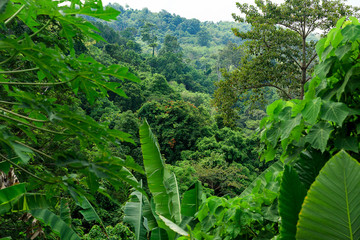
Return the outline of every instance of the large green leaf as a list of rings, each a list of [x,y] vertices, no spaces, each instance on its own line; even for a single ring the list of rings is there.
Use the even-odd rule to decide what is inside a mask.
[[[77,205],[84,209],[79,211],[84,217],[87,221],[96,221],[103,225],[101,220],[100,218],[91,204],[88,200],[84,195],[81,195],[77,200]]]
[[[299,114],[296,117],[292,118],[291,118],[281,123],[281,140],[285,139],[289,137],[293,129],[300,124],[301,120],[301,114]]]
[[[60,217],[56,215],[52,212],[47,209],[33,209],[29,211],[36,219],[40,220],[47,225],[51,227],[52,231],[59,234],[61,239],[66,240],[80,240],[80,238],[73,230],[73,229],[68,226]]]
[[[171,214],[169,206],[170,202],[170,198],[168,194],[167,195],[167,190],[164,184],[165,180],[170,177],[170,172],[165,168],[164,161],[161,156],[158,144],[147,122],[145,121],[140,128],[140,139],[143,156],[145,170],[147,178],[148,184],[149,189],[152,194],[156,209],[157,214],[159,214],[167,218],[167,219],[171,219]]]
[[[181,209],[180,196],[179,189],[175,174],[171,173],[169,177],[164,180],[164,183],[167,190],[167,194],[169,195],[170,200],[170,204],[171,218],[175,220],[176,224],[180,224],[182,221],[181,213]]]
[[[320,172],[316,180],[312,185],[303,204],[299,217],[297,229],[296,239],[317,239],[321,240],[326,239],[360,239],[360,183],[360,167],[359,163],[343,150],[328,161]]]
[[[323,104],[321,108],[321,113],[320,117],[325,120],[330,121],[337,123],[340,127],[347,116],[348,116],[350,111],[349,110],[347,106],[343,103],[337,102],[327,101],[323,101]]]
[[[343,41],[355,41],[359,39],[360,37],[360,25],[352,25],[354,24],[346,26],[342,31],[341,30],[343,37],[344,35]]]
[[[5,204],[9,202],[14,199],[14,198],[19,197],[26,192],[25,185],[25,183],[20,183],[22,184],[17,184],[0,190],[0,205]]]
[[[332,132],[334,128],[327,122],[319,122],[310,129],[309,133],[305,138],[305,140],[311,144],[313,148],[321,150],[321,152],[324,152],[331,132]]]
[[[320,98],[316,98],[306,104],[305,108],[303,109],[302,114],[305,120],[311,124],[315,124],[316,121],[320,111],[321,105],[321,100]]]
[[[126,203],[124,210],[125,217],[124,218],[124,222],[126,222],[130,224],[134,227],[136,240],[145,240],[147,239],[146,235],[147,231],[144,225],[143,208],[143,200],[144,198],[141,192],[137,191],[136,191],[131,194],[131,200]]]
[[[201,183],[198,181],[194,184],[184,193],[183,198],[181,204],[181,212],[182,216],[194,217],[196,212],[198,211],[202,201],[201,196],[202,198],[202,188]]]
[[[160,228],[157,228],[155,229],[151,232],[151,236],[150,240],[167,240],[169,239],[167,235],[166,231]]]
[[[279,213],[281,217],[280,239],[284,239],[288,240],[291,239],[295,239],[296,229],[296,225],[298,220],[298,216],[303,202],[307,192],[304,186],[300,181],[297,173],[291,166],[285,165],[284,173],[282,179],[280,190],[279,203]]]
[[[299,176],[299,179],[306,189],[308,190],[312,184],[314,182],[320,171],[328,160],[330,159],[328,152],[321,153],[319,150],[311,149],[310,150],[302,152],[299,157],[298,162],[297,160],[294,166],[294,167],[297,172]]]
[[[343,136],[339,136],[335,139],[334,143],[335,147],[339,149],[347,150],[348,151],[352,151],[358,153],[359,151],[359,144],[357,136],[346,136],[348,137]]]
[[[189,234],[179,226],[175,223],[168,219],[160,215],[159,216],[159,217],[166,225],[167,226],[173,231],[178,234],[182,235],[183,236],[189,236]]]
[[[274,186],[273,181],[268,181],[267,178],[269,178],[269,174],[271,179],[271,180],[275,180],[278,175],[283,171],[283,164],[281,161],[277,161],[268,168],[253,181],[240,195],[241,198],[246,196],[250,194],[257,185],[259,181],[263,187],[268,188],[278,187],[279,186]]]

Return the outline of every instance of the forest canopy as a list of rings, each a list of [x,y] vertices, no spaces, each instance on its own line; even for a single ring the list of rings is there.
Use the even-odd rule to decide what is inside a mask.
[[[0,239],[244,239],[323,239],[360,238],[359,213],[359,108],[359,59],[360,26],[358,18],[347,16],[357,11],[339,1],[287,1],[280,5],[256,0],[256,6],[237,4],[245,15],[234,19],[247,23],[202,22],[166,12],[152,13],[148,9],[134,10],[115,4],[105,6],[98,0],[81,1],[77,0],[62,1],[6,0],[0,4]],[[240,88],[263,82],[266,77],[266,90],[237,92]],[[257,103],[251,107],[247,102],[261,99],[271,102],[267,107]],[[322,28],[324,36],[311,35],[315,28]],[[275,83],[277,91],[270,89]]]

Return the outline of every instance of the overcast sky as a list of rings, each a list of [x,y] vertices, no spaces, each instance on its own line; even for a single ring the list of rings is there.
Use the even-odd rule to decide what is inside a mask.
[[[186,18],[196,18],[202,21],[212,21],[216,22],[221,21],[233,21],[231,14],[234,13],[240,13],[236,7],[236,2],[247,3],[254,3],[253,0],[187,0],[103,0],[104,5],[110,2],[114,3],[116,2],[125,7],[126,4],[128,4],[130,8],[137,9],[142,9],[146,7],[151,11],[155,12],[159,12],[163,9],[171,13],[174,13]],[[349,0],[346,2],[350,5],[360,6],[360,0]],[[273,0],[273,2],[279,3],[284,1],[278,0]]]

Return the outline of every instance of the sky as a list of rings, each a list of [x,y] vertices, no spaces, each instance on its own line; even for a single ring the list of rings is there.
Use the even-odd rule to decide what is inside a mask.
[[[255,2],[252,0],[102,0],[104,5],[110,3],[118,3],[123,6],[129,5],[130,8],[137,9],[142,9],[146,7],[153,12],[158,12],[162,10],[166,10],[167,12],[174,13],[181,16],[189,19],[192,18],[196,18],[202,21],[211,21],[215,22],[222,21],[233,21],[231,14],[234,13],[238,14],[240,12],[236,7],[236,2],[247,3],[253,4]],[[360,6],[360,0],[348,0],[347,4],[356,6]],[[278,3],[283,2],[282,0],[272,0]]]

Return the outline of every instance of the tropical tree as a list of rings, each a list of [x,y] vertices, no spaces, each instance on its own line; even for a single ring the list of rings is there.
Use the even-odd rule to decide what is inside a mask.
[[[157,41],[158,39],[157,35],[155,33],[156,25],[152,24],[153,23],[146,22],[144,26],[141,27],[141,39],[148,44],[148,46],[152,48],[152,54],[154,57],[155,53],[155,49],[158,45]]]
[[[319,32],[326,33],[336,22],[341,17],[350,15],[358,10],[347,5],[343,1],[337,0],[326,1],[314,0],[290,0],[278,5],[270,1],[257,0],[254,5],[236,3],[242,15],[240,17],[233,14],[234,20],[251,24],[252,30],[243,32],[233,29],[235,35],[243,39],[247,39],[245,53],[240,66],[236,70],[229,72],[224,72],[224,79],[216,84],[218,88],[215,93],[215,104],[226,120],[230,118],[225,115],[234,116],[234,105],[246,92],[251,92],[251,102],[257,101],[264,98],[264,94],[270,89],[276,89],[281,97],[285,99],[304,99],[304,86],[311,79],[311,75],[317,57],[315,49],[316,38],[314,34]]]
[[[91,105],[100,97],[105,97],[111,91],[121,96],[126,97],[118,81],[127,79],[136,82],[140,79],[128,72],[127,68],[116,65],[104,66],[83,52],[77,45],[85,46],[85,41],[106,41],[96,33],[100,30],[79,16],[86,15],[108,21],[116,18],[119,12],[109,7],[104,8],[101,1],[90,0],[85,2],[74,0],[61,2],[48,0],[40,1],[5,0],[0,3],[0,56],[0,168],[1,176],[9,176],[15,181],[6,181],[1,177],[0,206],[1,221],[6,221],[5,213],[27,213],[28,218],[35,217],[40,225],[48,225],[62,239],[80,239],[72,224],[69,204],[77,205],[85,220],[98,222],[106,233],[104,225],[93,207],[95,200],[94,195],[97,191],[112,199],[104,190],[99,188],[99,179],[107,179],[117,190],[125,182],[142,191],[139,184],[128,169],[136,169],[141,172],[141,168],[135,164],[131,158],[123,159],[112,155],[110,144],[132,143],[130,135],[121,131],[109,128],[107,124],[100,124],[85,114],[79,107],[81,101],[86,99]],[[39,235],[40,231],[30,231],[30,238]],[[19,238],[17,231],[11,231],[15,238]]]

